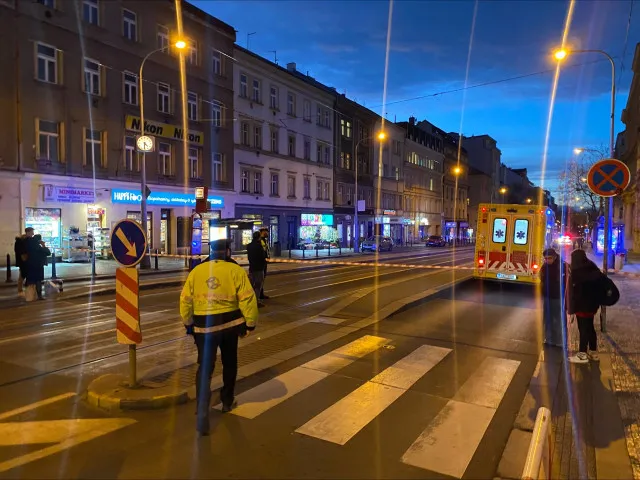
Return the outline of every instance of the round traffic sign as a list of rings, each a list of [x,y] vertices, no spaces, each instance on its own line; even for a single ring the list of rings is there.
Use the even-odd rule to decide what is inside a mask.
[[[130,219],[123,219],[116,223],[111,233],[110,243],[113,256],[117,263],[124,267],[134,267],[141,261],[145,254],[147,242],[146,236],[140,224]]]
[[[610,197],[618,195],[629,186],[630,178],[630,172],[628,167],[621,161],[614,159],[604,159],[594,164],[590,169],[587,176],[587,182],[591,191],[597,195],[605,197]]]

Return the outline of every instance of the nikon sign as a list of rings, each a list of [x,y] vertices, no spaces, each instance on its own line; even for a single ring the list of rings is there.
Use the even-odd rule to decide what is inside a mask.
[[[158,137],[179,140],[184,140],[184,129],[180,127],[173,125],[149,121],[145,120],[144,133]],[[127,115],[125,123],[125,128],[132,131],[139,132],[141,131],[140,118],[132,115]],[[187,137],[188,141],[195,144],[202,145],[204,144],[203,133],[195,131],[187,131]]]

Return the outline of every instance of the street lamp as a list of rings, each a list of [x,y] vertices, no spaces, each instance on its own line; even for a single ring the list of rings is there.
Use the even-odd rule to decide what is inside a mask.
[[[147,197],[146,192],[147,188],[146,181],[146,150],[142,150],[141,178],[141,226],[146,236],[148,231],[147,206]],[[144,107],[143,84],[143,69],[146,62],[152,55],[158,52],[165,51],[169,47],[163,47],[154,50],[147,54],[142,60],[139,71],[139,92],[140,114],[140,134],[139,139],[145,136]],[[150,269],[150,258],[145,254],[140,264],[140,269]],[[178,40],[173,44],[177,49],[182,50],[187,46],[185,40]],[[150,239],[147,239],[147,245],[151,244]],[[153,144],[149,142],[150,147]]]
[[[356,143],[355,150],[355,191],[354,214],[354,235],[355,239],[354,244],[354,253],[357,253],[359,250],[359,246],[360,230],[358,220],[358,166],[359,162],[358,157],[358,149],[360,144],[370,139],[375,137],[381,142],[386,141],[386,134],[384,131],[380,131],[374,136],[365,137],[361,139]]]

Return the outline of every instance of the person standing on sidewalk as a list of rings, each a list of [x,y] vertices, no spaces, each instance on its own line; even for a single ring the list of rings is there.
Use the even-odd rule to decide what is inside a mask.
[[[211,397],[211,379],[214,371],[217,348],[221,351],[223,386],[220,392],[223,413],[231,411],[236,405],[234,395],[238,366],[238,339],[243,338],[255,329],[258,313],[256,297],[244,269],[234,262],[225,260],[231,256],[229,242],[225,240],[217,240],[211,243],[210,259],[196,266],[189,274],[180,296],[180,313],[188,335],[193,335],[198,353],[198,367],[196,375],[197,431],[204,436],[208,435],[210,430],[209,416]]]
[[[25,234],[15,237],[14,248],[15,260],[15,264],[19,271],[17,284],[19,296],[24,296],[24,285],[26,278],[26,264],[28,256],[27,247],[28,239],[34,236],[34,229],[30,227],[25,229]]]
[[[568,359],[573,363],[588,363],[589,359],[599,361],[597,350],[597,336],[594,325],[594,317],[600,307],[602,273],[592,261],[588,259],[585,251],[578,249],[571,252],[571,265],[569,281],[569,286],[567,290],[568,298],[568,314],[577,319],[579,334],[579,352]]]
[[[541,285],[541,289],[543,297],[544,319],[545,344],[562,348],[563,346],[563,333],[566,322],[565,308],[562,301],[564,293],[564,287],[568,279],[568,266],[560,257],[554,249],[548,249],[543,252],[545,262],[540,271]]]
[[[263,288],[266,268],[267,268],[267,254],[263,247],[261,236],[261,232],[256,231],[253,234],[252,242],[247,245],[247,254],[249,265],[249,275],[257,298],[259,298]],[[258,301],[258,307],[260,308],[266,306],[262,303]]]
[[[259,298],[263,300],[269,298],[264,292],[264,282],[266,281],[268,261],[270,259],[269,236],[269,228],[261,228],[260,231],[261,236],[261,240],[267,262],[265,262],[264,272],[263,285],[260,291]]]

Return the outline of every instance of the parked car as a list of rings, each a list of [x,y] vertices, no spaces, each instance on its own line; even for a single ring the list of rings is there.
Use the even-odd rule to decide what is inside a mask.
[[[393,242],[391,238],[384,236],[376,235],[368,238],[362,242],[361,247],[361,252],[370,251],[374,252],[377,251],[392,251],[393,246]]]
[[[435,235],[433,235],[429,237],[428,238],[425,245],[427,247],[445,247],[447,243],[444,237]]]

